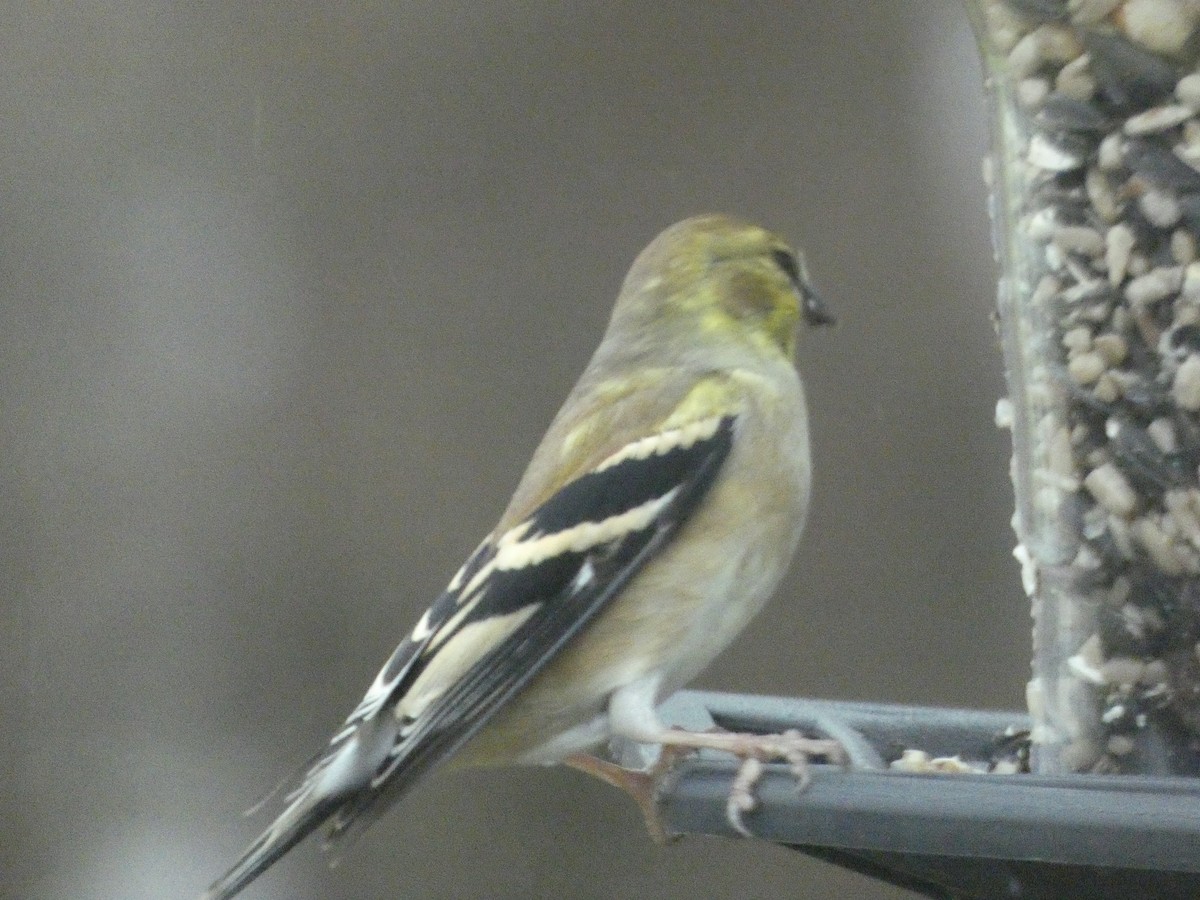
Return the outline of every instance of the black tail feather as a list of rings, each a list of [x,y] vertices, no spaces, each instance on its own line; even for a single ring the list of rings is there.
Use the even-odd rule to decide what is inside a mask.
[[[310,795],[298,798],[253,842],[229,871],[210,886],[200,900],[228,900],[236,895],[292,848],[319,827],[344,804],[346,797],[316,798]]]

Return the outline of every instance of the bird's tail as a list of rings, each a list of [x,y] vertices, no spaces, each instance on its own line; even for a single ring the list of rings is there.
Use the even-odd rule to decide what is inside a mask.
[[[270,825],[246,850],[234,866],[202,895],[201,900],[230,900],[298,843],[341,810],[343,814],[337,821],[339,828],[344,828],[345,812],[364,806],[364,800],[378,792],[377,775],[389,760],[398,730],[394,717],[387,715],[356,722],[338,734],[327,748],[307,770],[299,787],[285,798],[286,806]]]
[[[302,788],[300,794],[245,851],[238,861],[202,895],[201,900],[228,900],[237,894],[293,847],[325,822],[345,801],[344,797],[319,796],[316,792]]]

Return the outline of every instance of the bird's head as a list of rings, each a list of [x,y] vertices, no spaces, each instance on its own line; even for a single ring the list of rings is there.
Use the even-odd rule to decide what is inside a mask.
[[[657,236],[636,259],[625,281],[613,318],[614,326],[625,320],[638,327],[676,322],[727,341],[748,342],[761,350],[781,353],[790,358],[794,354],[796,328],[801,317],[810,325],[828,324],[835,321],[810,284],[802,257],[777,236],[758,226],[730,216],[715,214],[692,217],[674,224]]]

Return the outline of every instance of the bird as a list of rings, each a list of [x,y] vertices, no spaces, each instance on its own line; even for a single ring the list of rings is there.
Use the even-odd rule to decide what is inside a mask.
[[[706,213],[666,227],[637,257],[624,280],[601,342],[537,448],[498,524],[478,546],[390,656],[353,712],[302,770],[276,818],[201,900],[231,899],[313,831],[327,826],[327,848],[361,832],[433,768],[565,763],[628,789],[647,808],[636,777],[599,756],[598,749],[617,737],[684,753],[705,748],[733,753],[746,765],[728,805],[731,822],[754,805],[747,792],[765,760],[782,759],[800,767],[809,752],[835,752],[836,744],[797,736],[685,731],[664,726],[655,707],[702,671],[766,603],[782,579],[800,540],[812,485],[806,396],[795,362],[798,325],[828,325],[834,319],[811,283],[803,257],[771,231],[735,216]]]

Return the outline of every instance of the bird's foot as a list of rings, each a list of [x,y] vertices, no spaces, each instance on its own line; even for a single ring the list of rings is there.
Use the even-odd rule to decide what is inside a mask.
[[[586,753],[572,754],[562,761],[565,765],[597,778],[629,794],[638,806],[650,835],[654,842],[661,845],[667,844],[678,837],[668,831],[660,816],[659,801],[663,782],[673,771],[679,761],[695,752],[691,747],[664,746],[653,765],[645,769],[631,769]]]
[[[780,734],[770,735],[741,734],[731,736],[744,739],[739,748],[730,748],[730,752],[742,759],[742,764],[734,778],[726,802],[726,820],[732,828],[745,837],[754,836],[744,823],[744,816],[758,808],[759,802],[755,789],[765,771],[765,763],[775,760],[786,762],[797,781],[797,792],[803,792],[811,782],[809,764],[811,757],[823,757],[836,764],[844,765],[849,761],[844,747],[836,741],[803,737],[798,731],[790,730]]]
[[[573,754],[563,761],[566,765],[598,778],[628,793],[639,806],[650,834],[657,843],[666,843],[673,838],[662,821],[659,811],[659,802],[664,779],[672,774],[679,761],[702,749],[726,752],[741,759],[742,763],[731,785],[725,808],[727,821],[734,830],[746,837],[754,836],[744,823],[745,815],[754,811],[759,804],[755,789],[765,771],[765,763],[780,761],[787,763],[796,780],[798,792],[807,788],[811,780],[808,761],[817,756],[837,765],[848,765],[848,756],[843,745],[834,740],[806,738],[794,729],[777,734],[740,733],[715,730],[696,732],[673,728],[658,737],[662,750],[655,764],[647,769],[630,769],[587,754]]]
[[[691,732],[673,730],[663,737],[664,747],[719,750],[735,756],[743,761],[732,783],[726,802],[726,818],[732,828],[745,837],[753,836],[744,821],[744,816],[757,808],[759,804],[755,789],[765,770],[765,763],[781,760],[788,764],[798,783],[797,790],[802,792],[811,782],[809,763],[811,757],[822,757],[835,764],[846,766],[849,760],[845,748],[836,740],[806,738],[797,731],[790,730],[777,734],[758,734],[719,731]]]

